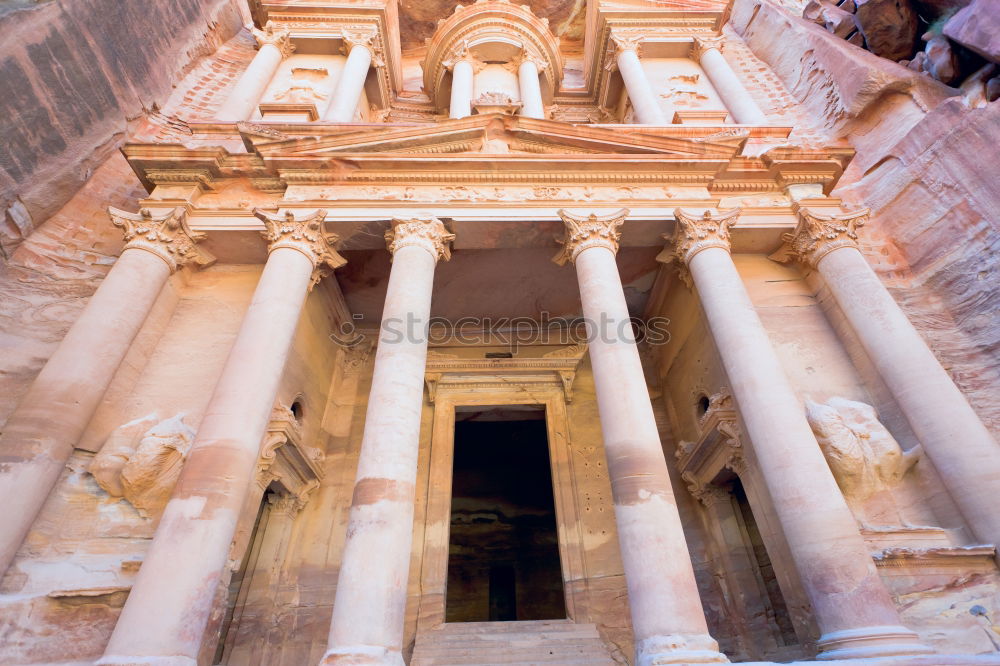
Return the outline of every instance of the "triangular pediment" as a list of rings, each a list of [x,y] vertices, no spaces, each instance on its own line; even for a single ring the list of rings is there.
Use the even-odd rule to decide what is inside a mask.
[[[718,128],[705,128],[704,136],[676,137],[644,133],[639,129],[627,131],[590,125],[579,125],[558,121],[492,114],[443,121],[432,125],[391,126],[351,132],[346,134],[287,138],[254,135],[252,142],[254,150],[264,159],[374,154],[441,155],[445,154],[552,155],[622,154],[629,155],[659,155],[667,159],[729,159],[738,153],[747,136],[739,131],[719,132]]]

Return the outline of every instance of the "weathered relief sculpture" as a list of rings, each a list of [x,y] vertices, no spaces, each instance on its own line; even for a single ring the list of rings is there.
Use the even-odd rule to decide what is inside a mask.
[[[897,524],[903,522],[891,491],[920,458],[922,452],[919,445],[905,452],[892,435],[879,420],[875,408],[864,403],[835,397],[822,404],[807,400],[806,407],[809,423],[845,498],[861,522],[885,523],[887,519]]]
[[[123,425],[114,431],[91,464],[89,470],[99,485],[113,497],[122,497],[131,503],[143,517],[157,516],[168,501],[194,437],[194,431],[183,422],[184,412],[158,422],[155,414]]]

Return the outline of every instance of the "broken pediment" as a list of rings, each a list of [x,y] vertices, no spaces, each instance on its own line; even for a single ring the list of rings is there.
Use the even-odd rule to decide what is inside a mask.
[[[525,153],[538,154],[651,154],[684,159],[729,159],[740,151],[747,136],[677,137],[583,125],[578,125],[552,120],[525,118],[497,113],[490,113],[441,122],[435,125],[380,127],[345,135],[301,137],[266,142],[254,141],[254,149],[263,158],[319,157],[327,155],[379,153],[416,154],[492,153],[497,154]]]

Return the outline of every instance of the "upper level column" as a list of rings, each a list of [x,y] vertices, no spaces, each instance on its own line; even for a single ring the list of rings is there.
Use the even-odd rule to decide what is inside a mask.
[[[55,485],[68,460],[171,273],[189,263],[208,265],[215,260],[195,244],[205,236],[188,228],[183,207],[158,216],[145,208],[137,215],[109,208],[112,222],[123,229],[126,242],[124,250],[6,422],[0,440],[0,504],[6,511],[0,530],[0,577],[9,566]]]
[[[624,210],[609,216],[580,218],[560,210],[565,226],[564,250],[554,259],[558,263],[575,263],[596,388],[600,421],[614,501],[616,522],[635,639],[636,665],[727,663],[708,630],[667,469],[615,257],[618,249],[621,227],[628,212]]]
[[[615,58],[613,62],[621,74],[638,123],[662,125],[668,124],[651,85],[640,62],[639,53],[642,36],[624,35],[613,32],[610,37],[615,49]]]
[[[283,59],[294,51],[294,47],[290,42],[288,31],[276,31],[269,22],[264,31],[254,29],[253,32],[258,44],[258,52],[237,82],[229,97],[219,110],[217,116],[220,121],[239,121],[251,118],[263,94]]]
[[[733,119],[740,124],[762,125],[767,123],[766,117],[753,100],[732,69],[721,52],[723,44],[723,36],[710,38],[696,37],[692,51],[692,58],[699,63],[711,81]]]
[[[818,271],[869,357],[893,395],[977,539],[987,544],[1000,544],[1000,514],[995,499],[1000,496],[1000,447],[954,382],[867,262],[859,249],[857,230],[867,222],[869,212],[865,210],[845,215],[823,216],[802,207],[799,211],[800,221],[794,233],[786,236],[791,254],[805,265]]]
[[[108,666],[150,665],[195,666],[215,603],[237,526],[253,481],[260,450],[307,293],[320,278],[347,262],[333,249],[338,237],[323,233],[324,209],[297,219],[290,211],[278,217],[258,211],[269,246],[268,258],[179,477],[103,657],[97,663]]]
[[[451,70],[452,76],[449,112],[449,117],[455,119],[471,116],[472,112],[471,104],[474,91],[474,75],[481,66],[470,53],[466,43],[461,43],[443,62],[444,67]]]
[[[408,577],[411,551],[421,415],[433,279],[438,260],[450,258],[450,244],[454,237],[437,218],[396,219],[385,237],[393,258],[382,318],[344,550],[336,590],[327,651],[321,663],[350,665],[371,664],[403,666],[402,654]]]
[[[323,116],[323,121],[334,122],[353,122],[368,73],[374,59],[377,67],[383,64],[377,50],[375,31],[363,31],[353,32],[345,31],[343,36],[344,48],[348,55],[347,60],[341,73],[331,102]]]
[[[518,81],[522,105],[520,115],[531,118],[545,118],[545,112],[539,78],[539,74],[546,65],[542,59],[528,54],[523,54],[518,69]]]
[[[930,649],[920,643],[916,634],[903,627],[895,606],[881,580],[868,549],[808,423],[803,406],[788,379],[730,255],[729,231],[739,213],[691,215],[676,209],[677,229],[671,247],[660,258],[673,258],[689,270],[714,341],[781,528],[822,635],[818,643],[821,659],[861,658],[930,653]]]

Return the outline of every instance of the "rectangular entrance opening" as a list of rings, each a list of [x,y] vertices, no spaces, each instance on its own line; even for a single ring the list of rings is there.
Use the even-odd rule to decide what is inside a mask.
[[[566,619],[566,612],[544,406],[537,406],[456,408],[447,587],[445,622],[512,621]]]

